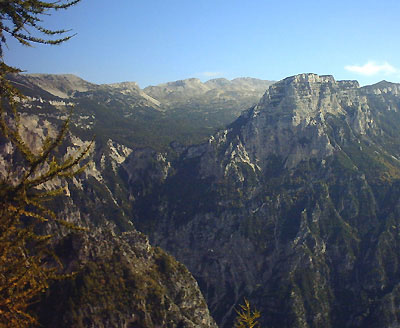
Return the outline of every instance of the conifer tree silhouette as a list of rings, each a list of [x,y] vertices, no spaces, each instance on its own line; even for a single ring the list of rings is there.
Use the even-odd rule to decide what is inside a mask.
[[[67,30],[51,30],[42,26],[42,18],[56,10],[67,9],[81,1],[80,0],[51,2],[32,0],[0,0],[0,136],[2,144],[11,144],[19,163],[8,170],[6,176],[0,177],[0,327],[30,327],[38,322],[28,311],[28,307],[37,296],[48,287],[50,280],[61,277],[54,266],[49,265],[46,260],[51,252],[49,245],[52,236],[39,233],[37,227],[43,222],[51,220],[70,228],[77,228],[69,223],[58,219],[55,212],[46,207],[45,202],[64,192],[64,188],[42,188],[46,183],[59,179],[68,179],[84,171],[87,166],[83,162],[90,152],[93,141],[70,156],[57,156],[57,149],[64,139],[68,130],[71,114],[61,127],[55,137],[47,136],[38,151],[33,151],[26,143],[21,133],[21,117],[18,110],[24,97],[21,93],[7,78],[12,74],[21,73],[20,69],[7,65],[3,59],[3,50],[8,38],[14,38],[20,43],[27,46],[37,43],[52,45],[61,44],[74,36]]]

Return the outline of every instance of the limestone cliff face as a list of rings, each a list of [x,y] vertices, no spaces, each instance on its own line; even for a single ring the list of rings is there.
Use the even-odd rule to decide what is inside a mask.
[[[141,230],[149,234],[152,242],[165,248],[185,264],[196,278],[219,325],[229,327],[235,314],[234,309],[246,296],[262,312],[264,325],[272,327],[386,327],[399,325],[397,305],[400,244],[397,228],[399,224],[400,132],[398,127],[400,123],[398,85],[384,82],[361,89],[356,81],[335,81],[333,77],[313,74],[301,74],[280,81],[271,86],[258,104],[246,111],[225,130],[220,131],[203,144],[180,149],[166,161],[151,154],[153,168],[132,180],[131,195],[135,224]],[[141,155],[133,151],[129,158],[128,176],[133,177]],[[151,182],[139,191],[134,186],[147,179]]]
[[[337,116],[344,113],[338,100],[338,94],[339,86],[331,76],[320,76],[312,74],[304,74],[288,78],[269,88],[259,103],[248,115],[253,119],[242,131],[242,138],[254,158],[258,159],[262,168],[266,158],[272,154],[285,158],[285,166],[289,168],[295,167],[300,161],[313,157],[321,159],[332,154],[334,149],[327,135],[325,123],[325,117],[330,114]]]
[[[322,159],[332,154],[338,146],[334,140],[330,140],[328,131],[330,126],[326,121],[330,116],[339,117],[344,117],[347,113],[341,100],[350,96],[351,100],[347,102],[346,106],[352,106],[358,97],[353,93],[358,87],[358,83],[354,81],[336,82],[332,76],[319,76],[315,74],[302,74],[287,78],[271,86],[264,95],[258,104],[243,114],[239,121],[233,126],[238,144],[237,147],[242,148],[253,164],[261,169],[265,168],[267,158],[272,155],[283,158],[285,167],[292,168],[302,161],[311,158]],[[359,124],[364,125],[364,121],[358,120]]]
[[[363,140],[371,144],[385,143],[390,134],[390,130],[380,129],[376,122],[386,115],[393,115],[397,110],[395,100],[388,97],[395,97],[398,93],[398,85],[387,83],[363,88],[359,88],[358,81],[335,81],[332,76],[319,76],[315,74],[303,74],[291,77],[276,83],[269,88],[258,104],[243,113],[240,118],[227,129],[211,137],[207,151],[204,145],[189,148],[187,157],[191,157],[191,153],[200,152],[206,154],[215,153],[219,160],[226,164],[223,168],[224,175],[239,162],[249,165],[254,172],[265,170],[271,156],[280,157],[284,162],[284,167],[289,169],[294,168],[304,160],[314,159],[321,161],[337,152],[341,151],[350,143],[355,142],[359,143]],[[219,171],[214,164],[210,170],[208,159],[215,155],[205,155],[203,161],[204,174],[214,175]],[[378,146],[383,152],[388,145]],[[380,106],[387,106],[382,114]],[[398,150],[389,156],[397,156]],[[385,98],[381,93],[389,93]],[[223,149],[223,157],[219,156]],[[340,126],[334,121],[340,121]]]

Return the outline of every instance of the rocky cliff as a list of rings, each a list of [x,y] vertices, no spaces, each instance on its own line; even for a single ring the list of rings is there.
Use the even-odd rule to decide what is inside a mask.
[[[315,74],[302,74],[287,78],[271,86],[257,105],[246,111],[226,129],[216,134],[203,144],[179,149],[167,156],[161,157],[150,150],[133,151],[123,165],[129,180],[135,225],[150,236],[151,241],[169,251],[187,266],[197,279],[217,322],[223,327],[231,327],[235,307],[246,296],[263,314],[263,324],[270,327],[394,327],[400,324],[399,314],[400,235],[396,232],[399,225],[400,141],[399,85],[385,82],[362,88],[354,81],[337,81],[331,76],[319,76]]]
[[[217,327],[210,314],[196,282],[185,266],[179,263],[172,257],[159,248],[152,247],[144,235],[134,230],[120,234],[115,233],[111,224],[98,228],[92,228],[90,232],[69,234],[55,244],[55,250],[65,267],[65,273],[75,272],[74,277],[53,283],[39,302],[34,307],[39,316],[39,323],[45,327],[127,327],[149,328],[154,327]]]

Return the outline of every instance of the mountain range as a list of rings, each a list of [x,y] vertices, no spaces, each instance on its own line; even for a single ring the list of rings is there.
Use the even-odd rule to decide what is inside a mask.
[[[265,91],[265,89],[274,82],[248,78],[239,78],[231,81],[223,79],[211,80],[203,84],[199,79],[189,79],[140,89],[135,82],[127,82],[99,85],[87,82],[74,75],[23,74],[10,77],[14,83],[28,96],[42,99],[46,104],[50,101],[73,104],[75,108],[74,113],[81,117],[90,115],[86,123],[94,125],[93,130],[96,135],[106,134],[116,141],[120,141],[129,146],[150,146],[159,150],[164,149],[173,141],[178,141],[184,144],[188,144],[201,141],[239,116],[243,108],[247,108],[256,103]]]
[[[182,285],[176,272],[186,267],[196,279],[213,317],[219,327],[232,327],[236,309],[245,297],[262,313],[262,325],[266,327],[400,327],[400,180],[400,85],[384,81],[370,86],[360,87],[357,81],[337,81],[331,76],[310,73],[293,76],[274,83],[252,79],[212,80],[205,83],[195,79],[173,82],[140,90],[135,83],[94,85],[73,76],[20,75],[11,78],[28,97],[21,109],[27,144],[33,147],[65,117],[69,106],[74,105],[74,124],[60,153],[76,148],[96,134],[92,163],[85,174],[67,184],[67,199],[54,205],[63,217],[98,230],[100,235],[115,233],[115,237],[76,237],[60,236],[59,248],[67,263],[77,266],[81,242],[73,242],[74,238],[93,239],[100,245],[94,260],[83,254],[82,272],[95,280],[93,272],[101,272],[100,280],[111,274],[116,282],[123,272],[137,272],[123,281],[136,281],[144,272],[117,267],[111,259],[116,259],[130,269],[134,257],[142,256],[152,263],[154,281],[162,281],[162,296],[138,300],[149,307],[139,309],[132,300],[117,302],[119,314],[111,323],[90,309],[79,311],[72,305],[63,309],[66,322],[94,322],[99,326],[129,326],[129,322],[151,327],[159,325],[167,326],[168,304],[175,304],[186,319],[174,319],[170,327],[215,326],[197,291],[180,298],[175,287]],[[66,304],[82,304],[94,298],[86,277],[85,289],[73,288],[73,295],[66,293]],[[149,253],[127,250],[148,243],[142,233],[148,235],[151,245],[160,246],[185,266],[166,258],[162,250],[148,245]],[[102,290],[104,302],[111,307],[116,298],[112,291]],[[1,148],[2,162],[7,163],[13,150],[5,144]],[[51,288],[43,304],[53,299],[56,286]],[[138,319],[126,317],[130,309],[135,309]],[[49,327],[55,325],[53,318],[43,315]],[[202,314],[189,318],[202,303]],[[124,234],[133,234],[138,242],[124,239]],[[124,255],[108,250],[125,248]],[[182,310],[190,303],[191,314]],[[86,248],[95,247],[88,239]],[[101,264],[109,260],[112,267]],[[123,290],[134,291],[125,284]],[[149,317],[139,311],[152,313]]]

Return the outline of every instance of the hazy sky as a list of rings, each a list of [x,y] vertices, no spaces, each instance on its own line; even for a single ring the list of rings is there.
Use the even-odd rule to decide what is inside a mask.
[[[94,83],[106,83],[126,81],[136,81],[142,87],[159,83],[194,77],[206,80],[217,77],[231,78],[246,76],[272,80],[278,80],[291,75],[308,72],[320,74],[332,74],[337,79],[357,79],[362,84],[371,84],[384,79],[400,83],[400,0],[337,0],[333,1],[283,0],[277,1],[257,0],[83,0],[78,5],[66,11],[58,11],[44,21],[50,28],[72,28],[77,35],[70,41],[60,46],[44,46],[38,45],[33,48],[23,47],[10,40],[5,55],[5,61],[30,73],[72,73]]]

